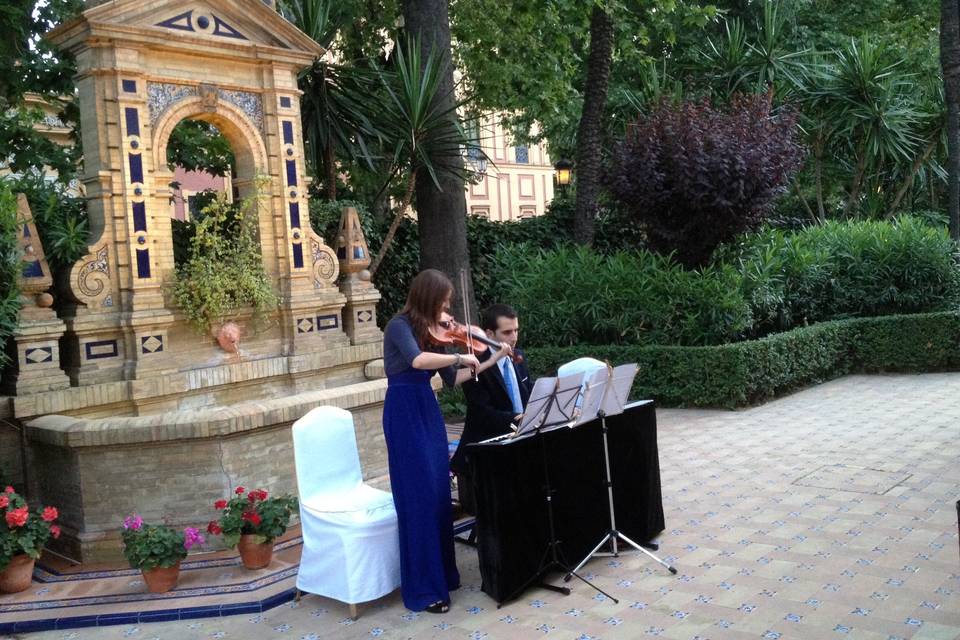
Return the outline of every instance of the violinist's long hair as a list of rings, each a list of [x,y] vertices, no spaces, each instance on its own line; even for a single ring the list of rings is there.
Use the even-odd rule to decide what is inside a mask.
[[[440,271],[433,269],[426,269],[418,274],[412,281],[406,302],[400,313],[407,315],[413,328],[414,334],[421,348],[426,349],[430,327],[437,323],[444,301],[454,293],[454,288],[448,277]]]

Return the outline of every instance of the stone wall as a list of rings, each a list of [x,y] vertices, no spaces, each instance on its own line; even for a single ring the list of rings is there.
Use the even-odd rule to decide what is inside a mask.
[[[20,447],[20,434],[13,420],[12,409],[9,397],[0,396],[0,482],[6,482],[21,486],[23,481],[23,472],[21,464]]]
[[[175,526],[203,526],[217,515],[212,505],[216,499],[228,497],[236,486],[267,489],[270,493],[297,493],[290,425],[313,407],[328,404],[347,408],[353,414],[364,479],[387,474],[386,450],[381,427],[382,404],[387,381],[377,380],[329,390],[316,391],[281,399],[241,404],[231,407],[129,418],[89,419],[49,416],[32,421],[28,431],[38,474],[37,483],[44,503],[59,506],[64,533],[58,551],[83,562],[120,560],[119,530],[123,517],[136,511],[149,522],[166,522]]]

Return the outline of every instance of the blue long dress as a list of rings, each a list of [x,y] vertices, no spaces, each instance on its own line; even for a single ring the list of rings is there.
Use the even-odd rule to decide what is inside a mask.
[[[414,369],[410,363],[421,353],[408,317],[398,314],[386,326],[384,342],[384,364],[388,382],[383,415],[383,426],[387,446],[391,488],[399,524],[402,599],[408,610],[419,611],[438,601],[450,602],[449,591],[459,587],[459,574],[455,563],[447,439],[445,425],[430,380],[436,371]],[[452,384],[455,377],[454,367],[438,370],[446,383]]]

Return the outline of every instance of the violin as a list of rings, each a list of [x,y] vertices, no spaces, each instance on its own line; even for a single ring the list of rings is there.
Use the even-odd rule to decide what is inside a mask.
[[[465,325],[458,322],[448,314],[443,312],[440,322],[430,328],[430,338],[433,343],[440,346],[454,346],[481,353],[486,352],[488,348],[501,349],[501,343],[491,339],[478,327],[473,325]],[[515,352],[511,357],[514,363],[522,363],[524,358]]]

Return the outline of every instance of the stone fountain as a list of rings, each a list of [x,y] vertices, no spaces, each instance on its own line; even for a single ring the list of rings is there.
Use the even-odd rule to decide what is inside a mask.
[[[84,563],[119,558],[119,522],[134,510],[150,521],[197,525],[213,518],[212,504],[239,483],[279,492],[295,491],[290,424],[316,405],[333,404],[353,412],[366,477],[387,473],[380,421],[385,387],[375,306],[380,296],[369,281],[367,248],[355,211],[346,209],[333,247],[310,228],[296,75],[324,51],[264,3],[116,0],[104,3],[90,2],[84,14],[47,34],[50,41],[76,55],[84,162],[83,176],[93,241],[56,289],[56,314],[49,291],[53,281],[25,203],[21,199],[24,307],[14,345],[17,363],[3,378],[10,420],[22,427],[22,438],[0,438],[0,457],[44,504],[58,505],[64,530],[59,551]],[[242,311],[233,318],[242,348],[226,351],[212,336],[195,334],[168,296],[174,264],[169,208],[172,174],[166,163],[167,142],[174,127],[185,118],[213,123],[229,141],[237,160],[235,184],[241,196],[250,193],[256,176],[268,177],[268,196],[262,197],[258,222],[262,260],[282,301],[265,328],[257,328]],[[27,464],[13,470],[19,447]]]

